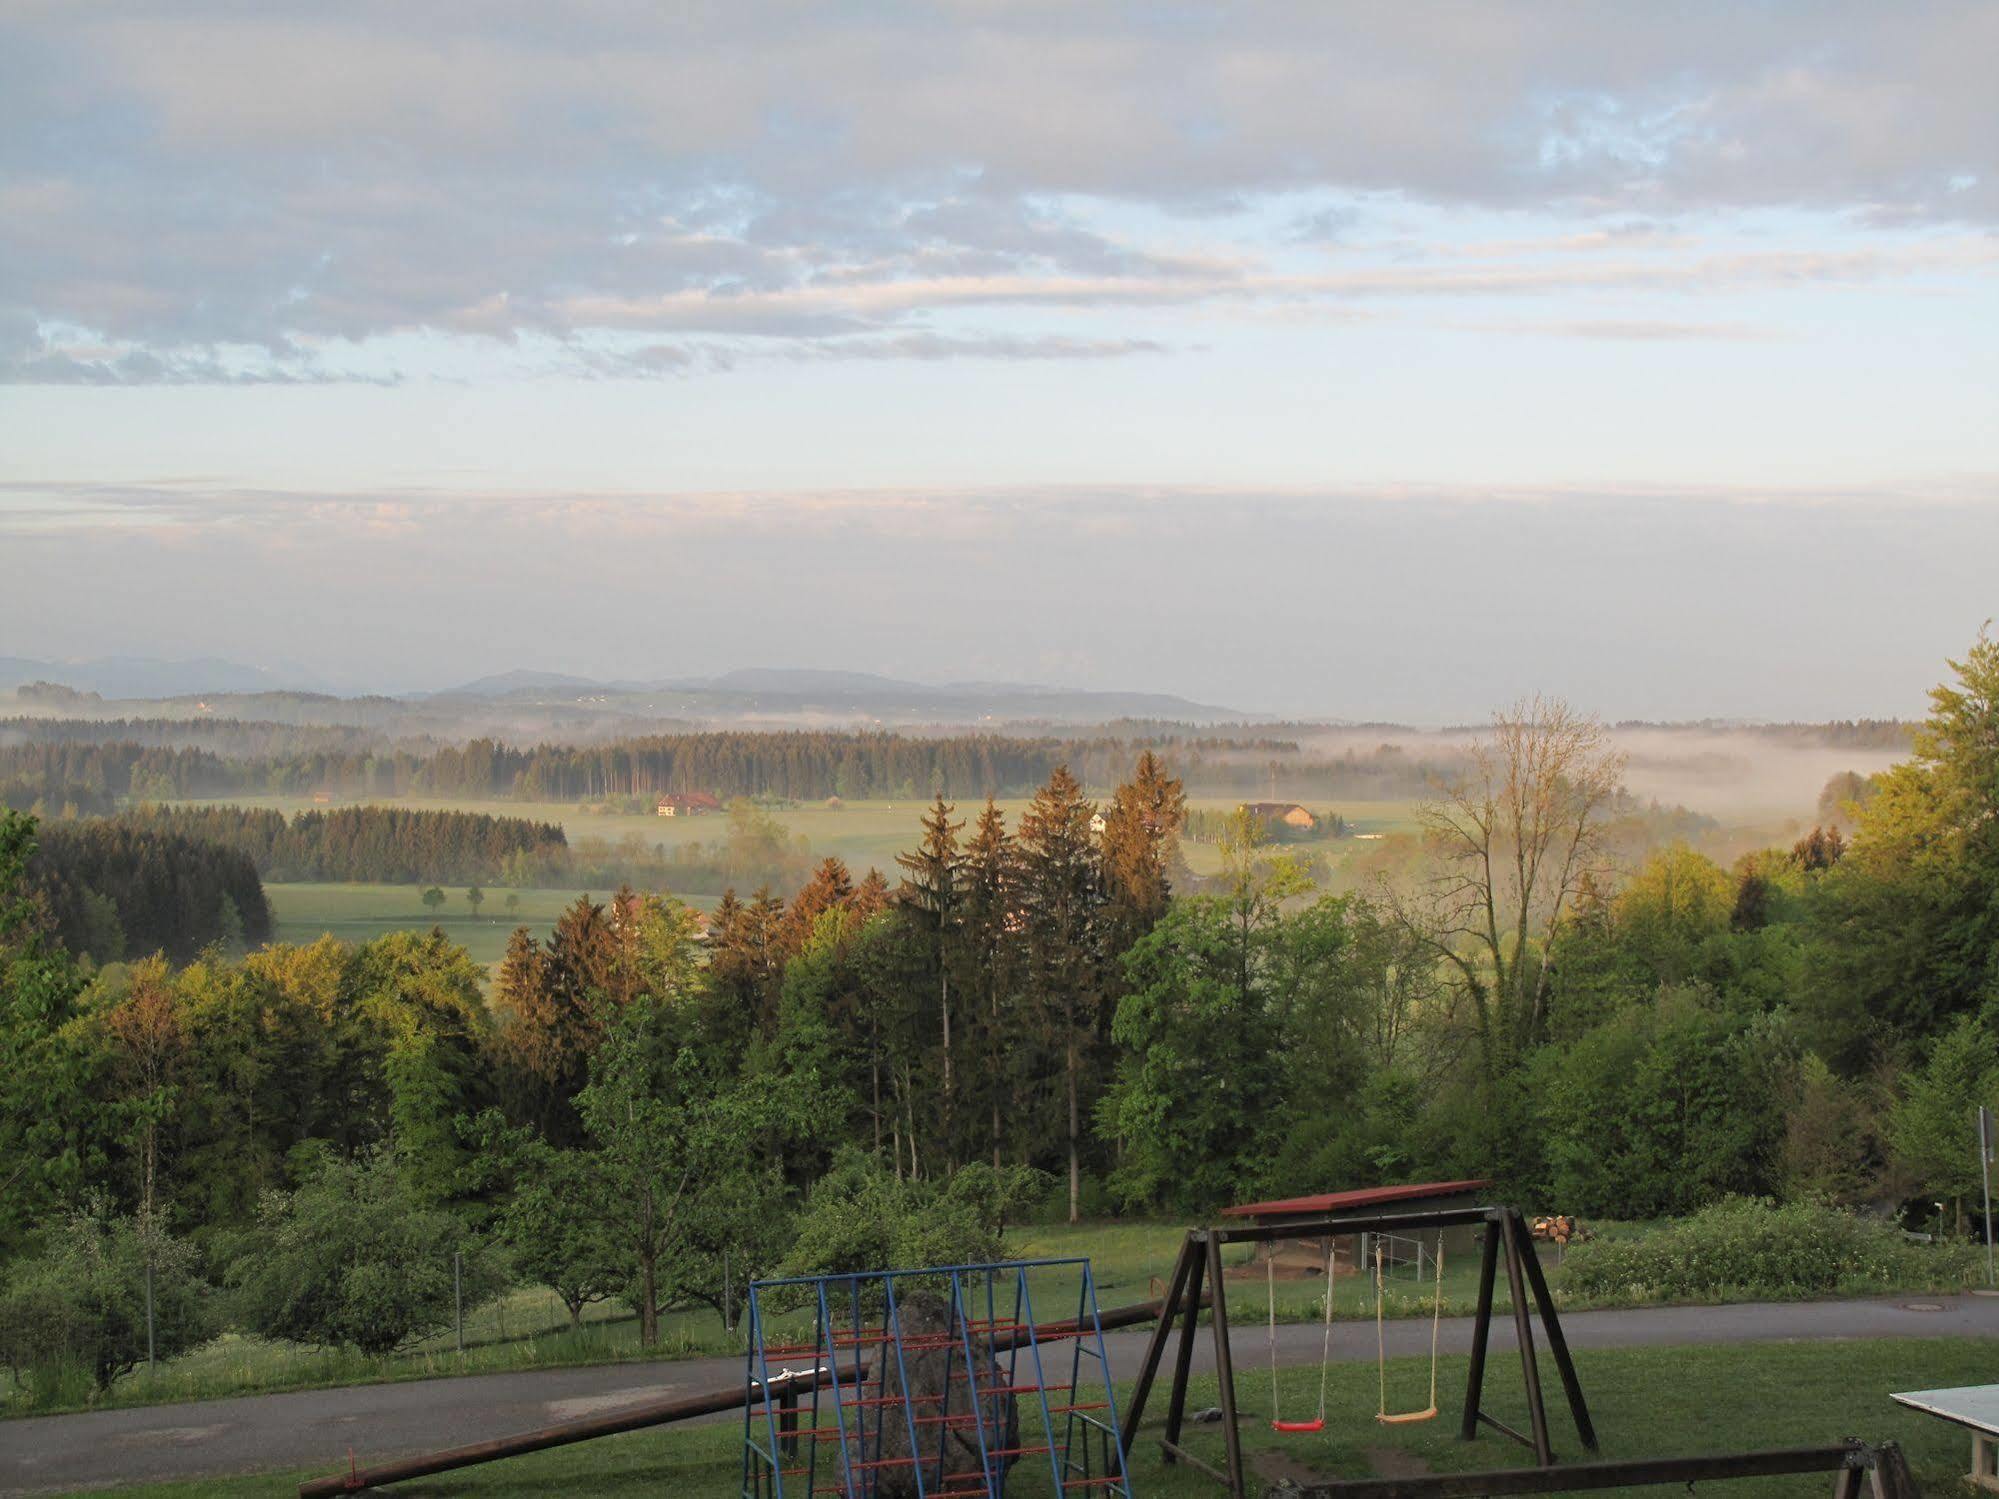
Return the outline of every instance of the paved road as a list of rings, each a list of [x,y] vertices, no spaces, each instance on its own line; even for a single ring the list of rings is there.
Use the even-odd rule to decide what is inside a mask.
[[[0,1422],[0,1495],[67,1492],[146,1480],[182,1479],[314,1466],[333,1471],[346,1465],[350,1449],[362,1465],[398,1455],[473,1442],[648,1400],[735,1384],[744,1377],[741,1359],[729,1358],[497,1374],[281,1394]],[[1961,1296],[1912,1303],[1942,1310],[1910,1310],[1910,1299],[1580,1312],[1563,1319],[1574,1349],[1925,1335],[1999,1336],[1999,1299]],[[1321,1328],[1291,1323],[1276,1329],[1280,1362],[1311,1363],[1319,1357]],[[1340,1322],[1333,1334],[1335,1360],[1372,1360],[1376,1352],[1372,1328]],[[1107,1337],[1113,1369],[1121,1379],[1134,1374],[1142,1358],[1147,1332],[1136,1329]],[[1263,1326],[1235,1328],[1233,1342],[1239,1377],[1268,1358]],[[1390,1354],[1427,1352],[1428,1323],[1412,1320],[1388,1324]],[[1445,1321],[1440,1342],[1447,1353],[1470,1347],[1469,1318]],[[1511,1320],[1494,1324],[1494,1357],[1513,1348]],[[1211,1368],[1211,1343],[1199,1343],[1196,1368]]]

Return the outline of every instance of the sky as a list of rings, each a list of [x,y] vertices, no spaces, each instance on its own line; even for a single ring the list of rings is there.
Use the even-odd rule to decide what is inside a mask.
[[[1993,4],[1041,4],[351,4],[11,2],[0,17],[0,656],[224,656],[336,688],[428,688],[515,666],[639,678],[772,664],[1165,691],[1268,712],[1457,721],[1538,689],[1615,717],[1815,717],[1910,713],[1999,604],[1999,15]]]

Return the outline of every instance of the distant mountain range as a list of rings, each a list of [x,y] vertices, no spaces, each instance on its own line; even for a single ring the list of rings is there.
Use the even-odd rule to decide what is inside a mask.
[[[1252,715],[1170,694],[1062,688],[1030,683],[976,682],[929,684],[862,672],[797,668],[745,668],[709,677],[602,681],[561,673],[517,670],[482,678],[429,697],[546,702],[553,698],[602,697],[633,700],[651,710],[684,713],[712,712],[727,716],[777,714],[839,718],[876,717],[912,720],[1043,719],[1074,723],[1131,717],[1199,721],[1239,721]]]
[[[303,683],[254,667],[216,658],[173,660],[138,657],[110,657],[76,661],[50,661],[0,656],[0,692],[39,680],[119,699],[150,699],[213,692],[267,691]]]
[[[863,672],[798,668],[747,668],[704,677],[600,680],[569,673],[520,669],[489,675],[442,691],[393,694],[404,703],[448,711],[452,704],[587,709],[609,715],[724,720],[790,720],[803,723],[974,724],[986,720],[1081,724],[1128,718],[1241,723],[1253,715],[1171,694],[1077,689],[1013,682],[923,683]],[[0,657],[0,693],[37,680],[56,683],[114,701],[150,702],[197,697],[325,691],[304,672],[279,672],[214,658],[182,660],[124,657],[69,661]]]

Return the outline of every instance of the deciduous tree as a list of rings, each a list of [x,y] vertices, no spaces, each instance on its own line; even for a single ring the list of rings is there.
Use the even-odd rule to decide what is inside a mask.
[[[1472,745],[1467,768],[1418,809],[1438,872],[1429,882],[1417,929],[1425,932],[1454,972],[1490,1074],[1504,1073],[1545,1035],[1550,975],[1546,942],[1586,879],[1608,872],[1607,815],[1620,785],[1624,762],[1601,723],[1556,699],[1533,697],[1495,715],[1491,730]]]

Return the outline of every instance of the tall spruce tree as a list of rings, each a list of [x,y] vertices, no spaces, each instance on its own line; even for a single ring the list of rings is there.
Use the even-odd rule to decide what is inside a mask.
[[[1089,1104],[1083,1096],[1102,1024],[1105,995],[1102,950],[1105,903],[1101,872],[1090,824],[1094,809],[1065,765],[1057,767],[1023,816],[1020,834],[1023,908],[1029,977],[1043,1032],[1061,1058],[1071,1223],[1080,1220],[1082,1126]]]
[[[940,794],[922,821],[923,837],[916,851],[896,856],[905,873],[897,894],[898,903],[922,937],[925,958],[937,996],[942,1058],[941,1084],[944,1139],[955,1143],[954,1043],[951,1004],[952,974],[958,951],[957,930],[961,912],[963,871],[957,836],[964,824],[950,820],[953,809]]]
[[[501,1045],[517,1065],[528,1098],[527,1115],[554,1144],[577,1144],[581,1134],[572,1101],[587,1079],[587,1064],[613,1006],[611,995],[616,964],[616,940],[602,907],[581,895],[562,915],[545,947],[524,928],[515,930],[497,980],[495,994],[505,1018]]]
[[[847,865],[838,856],[827,856],[818,866],[811,878],[793,899],[784,917],[779,934],[779,945],[784,959],[788,960],[802,950],[811,937],[819,918],[829,910],[845,908],[855,896],[855,888]]]
[[[710,920],[707,1030],[713,1042],[724,1055],[739,1055],[752,1039],[770,1040],[777,1025],[778,995],[783,965],[778,946],[778,929],[784,915],[783,905],[766,886],[758,889],[747,904],[740,901],[732,888],[726,891]]]
[[[1167,910],[1171,893],[1170,873],[1176,861],[1178,831],[1186,814],[1183,782],[1172,776],[1150,749],[1141,753],[1131,780],[1118,787],[1104,815],[1105,827],[1099,844],[1109,907],[1107,917],[1110,951],[1121,954],[1154,926]]]
[[[965,849],[962,869],[959,934],[968,975],[970,1014],[977,1026],[977,1047],[984,1064],[972,1071],[971,1084],[981,1095],[990,1124],[988,1144],[994,1168],[1002,1167],[1003,1109],[1012,1096],[1019,1053],[1016,1016],[1024,925],[1020,915],[1020,853],[993,798],[988,798]]]

